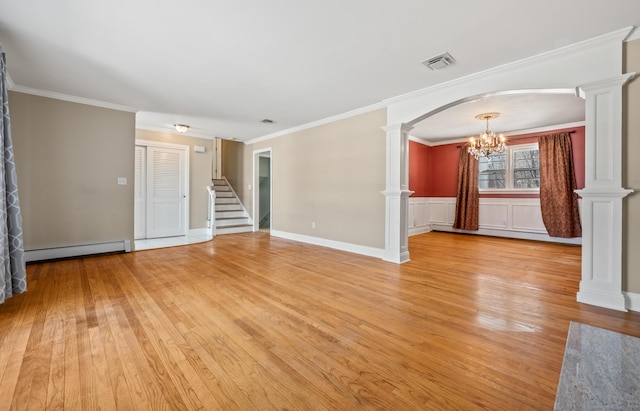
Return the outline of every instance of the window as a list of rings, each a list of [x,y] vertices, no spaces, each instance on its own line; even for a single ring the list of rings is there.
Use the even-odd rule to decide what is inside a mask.
[[[479,160],[479,170],[478,181],[480,192],[488,192],[495,191],[500,193],[521,191],[530,192],[538,192],[540,187],[539,166],[539,155],[537,142],[533,144],[526,144],[508,147],[504,153],[500,154],[495,154],[489,157],[481,157]]]

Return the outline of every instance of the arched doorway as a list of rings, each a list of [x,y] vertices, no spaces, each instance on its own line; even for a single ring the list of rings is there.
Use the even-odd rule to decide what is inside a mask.
[[[549,85],[563,89],[572,89],[586,101],[585,119],[586,135],[586,170],[585,189],[578,191],[583,200],[583,240],[582,279],[577,297],[578,301],[612,309],[627,310],[622,292],[621,252],[622,224],[622,199],[632,191],[621,187],[622,103],[622,87],[634,74],[621,75],[622,43],[629,33],[628,28],[565,49],[517,62],[390,101],[388,106],[387,147],[386,228],[385,259],[400,264],[409,260],[407,219],[409,190],[408,185],[408,136],[414,124],[434,111],[467,98],[511,90],[549,89]]]

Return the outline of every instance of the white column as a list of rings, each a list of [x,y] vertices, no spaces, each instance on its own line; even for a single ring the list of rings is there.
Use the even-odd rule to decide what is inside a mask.
[[[582,197],[582,278],[577,298],[579,302],[617,310],[626,311],[625,300],[622,291],[622,204],[623,198],[633,191],[622,187],[622,87],[634,74],[630,73],[611,79],[585,85],[578,87],[586,100],[585,107],[586,130],[585,139],[585,189],[575,191]]]
[[[397,124],[384,127],[387,135],[386,158],[387,171],[386,176],[386,189],[383,193],[386,199],[385,240],[385,256],[384,260],[400,264],[409,261],[408,238],[408,197],[414,192],[408,190],[408,133],[413,127],[406,124]]]

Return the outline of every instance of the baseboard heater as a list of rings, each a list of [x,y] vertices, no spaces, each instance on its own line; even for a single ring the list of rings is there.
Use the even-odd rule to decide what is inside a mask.
[[[63,258],[74,257],[123,251],[126,252],[131,252],[131,244],[130,240],[94,244],[70,246],[33,250],[25,250],[25,261],[29,262]]]

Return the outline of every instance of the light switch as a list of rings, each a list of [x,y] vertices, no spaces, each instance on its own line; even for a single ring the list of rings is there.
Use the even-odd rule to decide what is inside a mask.
[[[127,183],[127,178],[125,177],[118,177],[117,182],[118,185],[126,185]]]

